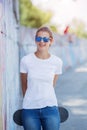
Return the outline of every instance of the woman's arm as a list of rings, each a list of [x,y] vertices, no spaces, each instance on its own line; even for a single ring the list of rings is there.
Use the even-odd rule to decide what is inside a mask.
[[[55,75],[54,77],[53,84],[54,88],[58,79],[58,75]]]
[[[21,81],[22,89],[23,95],[24,97],[27,87],[27,73],[20,73]]]

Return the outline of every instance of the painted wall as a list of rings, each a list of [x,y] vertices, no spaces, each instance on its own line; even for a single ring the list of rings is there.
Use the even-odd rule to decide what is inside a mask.
[[[3,100],[2,96],[3,90],[3,77],[4,65],[3,67],[4,61],[4,50],[3,46],[4,46],[3,38],[1,32],[1,31],[3,27],[3,2],[4,1],[0,0],[0,130],[4,129],[3,128],[3,124],[2,113],[2,107],[3,101],[1,100]],[[3,57],[3,58],[2,59],[2,57]]]
[[[18,32],[17,27],[18,27],[16,18],[13,11],[13,0],[3,0],[2,2],[3,12],[2,25],[0,19],[0,32],[1,30],[0,37],[0,82],[1,80],[0,85],[0,130],[19,130],[20,128],[20,127],[16,125],[13,121],[13,114],[16,110],[20,108],[21,104],[22,101],[20,101],[21,99],[20,81],[19,76],[19,53],[18,36]],[[2,99],[1,97],[2,94]],[[1,0],[0,1],[1,3]]]

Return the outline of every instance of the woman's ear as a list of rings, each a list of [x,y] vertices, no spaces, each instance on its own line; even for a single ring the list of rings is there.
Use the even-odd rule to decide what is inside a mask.
[[[52,37],[50,40],[50,46],[53,44],[54,40]]]

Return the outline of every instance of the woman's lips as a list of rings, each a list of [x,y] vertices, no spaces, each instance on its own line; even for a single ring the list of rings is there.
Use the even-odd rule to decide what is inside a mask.
[[[47,45],[45,44],[39,44],[40,47],[45,47]]]

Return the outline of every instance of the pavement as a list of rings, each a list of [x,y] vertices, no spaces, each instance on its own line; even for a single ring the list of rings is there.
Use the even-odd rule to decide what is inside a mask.
[[[87,130],[87,62],[84,63],[79,65],[75,67],[69,69],[60,76],[59,77],[58,81],[57,82],[55,90],[57,97],[59,106],[65,107],[68,111],[69,112],[69,116],[67,120],[64,122],[60,124],[60,130]]]

